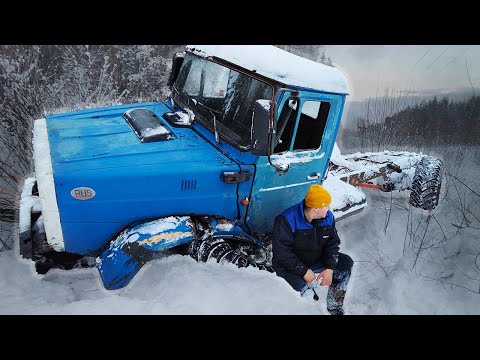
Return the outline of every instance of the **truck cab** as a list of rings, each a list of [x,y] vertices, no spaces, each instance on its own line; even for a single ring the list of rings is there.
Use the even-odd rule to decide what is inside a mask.
[[[195,120],[192,127],[200,133],[219,151],[237,164],[239,170],[225,178],[234,192],[238,209],[236,219],[245,230],[254,235],[271,231],[274,218],[265,214],[278,213],[302,199],[311,183],[320,183],[326,175],[348,90],[345,78],[337,69],[307,60],[274,47],[260,46],[189,46],[184,57],[177,57],[182,64],[172,86],[172,101],[180,110],[192,114]]]

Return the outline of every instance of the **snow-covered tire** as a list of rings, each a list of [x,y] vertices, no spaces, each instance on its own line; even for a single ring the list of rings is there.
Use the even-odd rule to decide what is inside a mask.
[[[442,163],[438,158],[427,156],[422,158],[416,167],[411,187],[409,202],[412,206],[426,210],[432,210],[436,208],[439,202],[440,192],[442,180]]]
[[[266,247],[258,247],[249,243],[232,239],[226,240],[222,238],[214,238],[210,237],[202,241],[193,241],[188,248],[188,254],[199,262],[206,262],[213,258],[219,263],[232,263],[240,267],[246,267],[250,266],[273,272],[270,253]]]

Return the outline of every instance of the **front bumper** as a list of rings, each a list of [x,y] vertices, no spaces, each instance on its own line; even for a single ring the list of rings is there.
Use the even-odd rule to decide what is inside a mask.
[[[37,180],[38,188],[38,196],[41,205],[45,230],[48,244],[56,251],[64,251],[65,249],[62,228],[61,226],[54,181],[49,139],[48,138],[47,126],[45,119],[37,119],[34,124],[33,146],[34,150],[35,176]]]

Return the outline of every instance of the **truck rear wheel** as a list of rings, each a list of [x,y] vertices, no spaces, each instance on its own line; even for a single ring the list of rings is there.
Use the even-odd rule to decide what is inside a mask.
[[[266,270],[270,272],[274,272],[271,263],[271,254],[266,246],[259,247],[244,241],[233,238],[226,239],[222,238],[214,238],[210,237],[202,241],[198,240],[190,243],[187,252],[193,258],[200,262],[205,262],[211,259],[215,259],[219,263],[224,263],[226,262],[235,264],[239,267],[246,267],[251,266],[256,267],[262,270]]]
[[[427,156],[421,159],[416,168],[411,187],[409,202],[412,206],[426,210],[432,210],[436,208],[439,202],[440,191],[442,179],[442,163],[438,158]]]

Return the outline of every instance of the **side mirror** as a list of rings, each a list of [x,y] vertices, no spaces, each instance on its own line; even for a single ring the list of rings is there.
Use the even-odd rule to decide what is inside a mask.
[[[270,100],[260,99],[255,102],[252,118],[251,139],[251,151],[253,155],[265,156],[269,154],[268,148],[271,143],[270,115],[275,104]]]
[[[167,86],[172,87],[172,86],[177,78],[182,64],[185,56],[185,52],[178,52],[174,54],[172,61],[172,66],[167,84]]]

